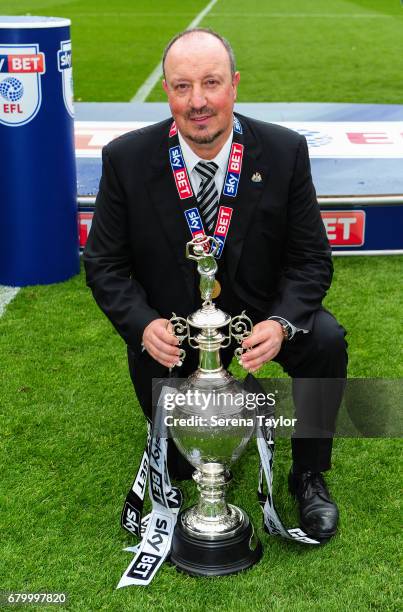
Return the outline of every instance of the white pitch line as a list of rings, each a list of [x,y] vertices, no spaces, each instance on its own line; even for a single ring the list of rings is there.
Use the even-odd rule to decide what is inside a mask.
[[[210,15],[216,17],[224,17],[257,18],[261,17],[270,18],[303,18],[301,19],[310,18],[328,18],[332,19],[339,18],[347,19],[354,18],[360,19],[371,18],[381,19],[385,18],[396,17],[402,18],[402,15],[390,14],[362,13],[348,14],[350,13],[266,13],[262,12],[248,13],[219,13],[215,12]]]
[[[248,12],[242,13],[230,12],[211,12],[210,17],[241,18],[250,18],[254,19],[258,17],[271,18],[328,18],[333,19],[337,18],[348,19],[379,19],[402,18],[403,14],[399,14],[393,13],[389,14],[373,13],[295,13],[279,12],[275,13],[259,12]],[[76,13],[74,17],[92,17],[97,19],[101,17],[110,18],[138,17],[145,18],[151,17],[160,18],[168,18],[167,12],[161,13],[144,12],[140,13],[133,11],[131,12],[96,12]],[[175,13],[174,18],[187,17],[193,14],[188,12],[186,13]]]
[[[160,61],[158,64],[145,81],[130,101],[131,102],[144,102],[152,90],[161,78],[163,73],[162,72],[162,66]],[[194,28],[198,26],[202,20],[210,11],[217,2],[219,0],[211,0],[207,6],[203,9],[187,27],[186,29]]]
[[[0,285],[0,317],[3,315],[8,304],[12,301],[19,291],[20,289],[19,287],[15,287],[3,286]]]

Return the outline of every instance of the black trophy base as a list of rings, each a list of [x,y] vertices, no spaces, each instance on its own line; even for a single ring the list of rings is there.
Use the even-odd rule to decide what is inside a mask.
[[[173,535],[170,561],[181,571],[193,576],[203,576],[208,577],[230,575],[248,569],[260,560],[262,556],[262,547],[260,542],[254,534],[253,528],[247,516],[241,529],[230,537],[216,537],[212,539],[203,539],[191,534],[183,527],[180,513]]]

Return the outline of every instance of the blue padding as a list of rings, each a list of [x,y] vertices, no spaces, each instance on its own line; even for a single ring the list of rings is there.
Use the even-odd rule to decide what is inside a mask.
[[[1,154],[0,175],[1,196],[0,215],[0,284],[17,286],[52,283],[65,280],[79,272],[79,258],[76,201],[76,174],[74,151],[73,121],[67,110],[63,93],[62,73],[58,68],[58,54],[62,41],[68,41],[70,37],[69,26],[61,27],[1,29],[0,54],[11,48],[10,56],[23,54],[25,45],[37,45],[38,54],[43,53],[46,70],[37,79],[37,75],[22,76],[17,72],[1,73],[0,90],[3,113],[0,128]],[[22,84],[13,108],[10,103],[7,111],[16,109],[22,119],[20,125],[7,123],[14,120],[10,111],[10,120],[5,115],[4,105],[8,104],[16,90],[16,82]],[[7,69],[15,68],[13,59]],[[38,114],[31,113],[30,108],[36,108]]]

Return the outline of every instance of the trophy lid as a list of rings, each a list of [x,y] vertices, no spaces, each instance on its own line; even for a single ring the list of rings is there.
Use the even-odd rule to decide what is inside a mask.
[[[231,320],[231,316],[219,309],[212,303],[202,307],[202,308],[191,314],[187,319],[188,323],[192,326],[201,329],[220,328],[230,324]]]

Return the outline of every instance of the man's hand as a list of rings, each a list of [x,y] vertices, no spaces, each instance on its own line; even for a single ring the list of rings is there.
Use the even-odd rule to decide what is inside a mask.
[[[279,353],[284,337],[282,327],[278,321],[272,320],[268,320],[259,323],[254,326],[252,334],[248,338],[243,341],[242,346],[245,348],[253,348],[244,353],[241,358],[242,366],[247,370],[251,372],[255,372],[265,363],[273,359]]]
[[[179,358],[178,339],[172,334],[172,327],[170,323],[167,319],[155,319],[145,328],[142,340],[145,348],[150,355],[159,363],[167,367],[172,367],[178,362]]]

